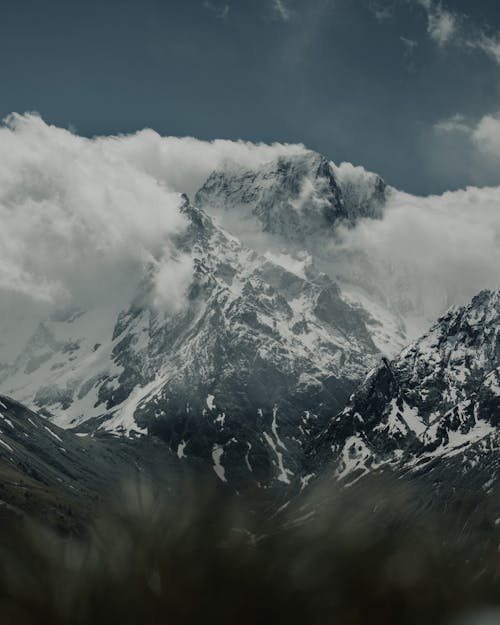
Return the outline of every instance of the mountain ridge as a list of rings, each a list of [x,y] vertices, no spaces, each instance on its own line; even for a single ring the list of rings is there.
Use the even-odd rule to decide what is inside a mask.
[[[355,479],[357,475],[386,464],[414,469],[462,454],[475,447],[486,456],[495,453],[500,444],[498,428],[500,418],[500,291],[482,291],[465,307],[454,307],[441,317],[428,333],[409,346],[393,361],[384,360],[380,366],[372,371],[345,408],[331,423],[316,442],[319,447],[311,452],[332,460],[340,477]]]

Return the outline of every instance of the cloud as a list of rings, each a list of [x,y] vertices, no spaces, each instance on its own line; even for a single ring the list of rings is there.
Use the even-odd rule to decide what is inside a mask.
[[[437,318],[450,305],[464,303],[483,288],[497,288],[500,284],[498,269],[500,265],[500,188],[472,188],[446,193],[441,196],[419,197],[392,190],[382,220],[364,220],[354,229],[344,231],[341,246],[336,250],[350,259],[346,272],[363,271],[368,284],[373,284],[405,314],[410,323],[410,333],[419,334],[424,328],[419,324],[412,330],[412,311],[416,311],[415,324],[419,313],[423,314],[429,322]],[[365,263],[355,262],[356,258],[365,258]]]
[[[500,38],[493,38],[488,36],[483,33],[475,40],[468,42],[468,46],[482,50],[483,52],[498,64],[500,65]]]
[[[466,117],[460,114],[456,114],[447,119],[441,121],[436,124],[434,128],[437,133],[458,133],[467,137],[471,144],[471,148],[476,151],[476,155],[483,158],[486,164],[488,163],[497,169],[500,164],[500,110],[498,113],[485,115],[476,121],[468,121]]]
[[[154,305],[161,310],[166,310],[174,313],[179,312],[183,309],[186,290],[185,285],[190,283],[193,273],[193,261],[188,255],[183,255],[174,262],[158,262],[154,277]]]
[[[406,50],[409,54],[412,54],[418,46],[418,42],[414,40],[401,36],[400,39],[404,45]]]
[[[405,50],[404,55],[404,59],[407,71],[411,72],[415,70],[414,56],[419,44],[417,41],[401,36],[400,39],[404,46]]]
[[[103,137],[95,140],[106,146],[106,150],[125,160],[134,168],[153,178],[160,184],[177,193],[186,193],[191,199],[213,171],[227,164],[235,163],[247,168],[255,167],[263,162],[270,161],[278,157],[303,153],[307,149],[301,144],[254,144],[249,142],[225,140],[204,141],[189,137],[164,137],[152,130],[146,129],[125,137]]]
[[[230,6],[227,4],[223,4],[219,5],[214,3],[209,0],[205,0],[203,3],[203,7],[214,14],[217,19],[225,20],[228,16],[230,11]]]
[[[3,292],[2,299],[14,292],[58,306],[85,306],[129,295],[149,267],[175,262],[176,250],[172,239],[184,229],[186,224],[179,210],[180,196],[120,156],[116,147],[120,140],[85,139],[60,128],[49,125],[35,115],[12,115],[0,129],[0,223],[0,288]],[[178,295],[186,286],[184,282],[172,286]]]
[[[213,170],[225,163],[235,161],[248,166],[286,154],[304,150],[304,146],[260,145],[227,141],[204,142],[189,138],[162,137],[149,129],[127,136],[85,138],[46,123],[36,114],[12,114],[0,128],[0,299],[4,302],[15,294],[52,307],[89,307],[98,304],[127,306],[147,273],[151,272],[156,291],[153,295],[154,302],[170,312],[178,311],[192,276],[192,262],[189,254],[181,254],[175,244],[176,237],[187,227],[185,219],[179,210],[182,193],[194,194]]]
[[[452,13],[442,10],[440,7],[433,12],[429,13],[428,32],[432,39],[441,46],[447,43],[454,35],[456,33],[457,25],[456,19]]]
[[[483,27],[469,23],[467,16],[447,9],[440,0],[416,0],[417,4],[423,8],[427,15],[427,27],[428,33],[432,40],[440,46],[452,43],[460,47],[478,50],[485,54],[496,63],[500,65],[500,36],[488,34]],[[467,23],[469,28],[464,28]]]
[[[500,162],[500,112],[495,115],[490,114],[482,117],[477,124],[471,131],[472,140],[479,152],[487,158],[492,158]]]
[[[284,22],[288,22],[292,19],[293,15],[293,11],[288,5],[286,0],[272,0],[272,8],[275,16],[279,19]]]
[[[462,132],[468,134],[471,128],[468,125],[464,116],[460,114],[455,114],[450,117],[446,119],[440,121],[435,124],[434,128],[437,133]]]
[[[433,0],[417,0],[418,4],[424,8],[427,14],[427,27],[428,33],[432,40],[441,46],[451,41],[453,37],[457,34],[459,21],[457,15],[444,8],[442,4]]]
[[[434,125],[434,136],[428,137],[431,144],[426,164],[429,171],[441,171],[454,184],[461,179],[478,186],[497,186],[500,182],[500,111],[496,111],[477,117],[473,117],[456,113],[447,118],[440,120]]]
[[[389,5],[385,6],[375,2],[368,4],[368,8],[375,18],[379,23],[383,23],[388,21],[392,19],[394,15],[394,5]]]

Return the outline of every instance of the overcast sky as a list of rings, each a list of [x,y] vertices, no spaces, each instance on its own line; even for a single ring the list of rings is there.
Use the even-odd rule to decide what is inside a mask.
[[[167,135],[192,135],[203,139],[226,138],[259,141],[303,142],[337,162],[348,160],[380,173],[391,184],[407,191],[424,194],[476,184],[500,184],[500,23],[500,6],[496,0],[313,0],[169,0],[75,1],[3,0],[0,24],[0,116],[13,112],[38,111],[47,122],[71,128],[84,135],[130,132],[147,126]]]

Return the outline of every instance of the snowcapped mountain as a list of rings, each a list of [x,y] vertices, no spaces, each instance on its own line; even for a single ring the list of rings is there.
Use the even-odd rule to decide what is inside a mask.
[[[374,280],[374,270],[369,259],[362,254],[354,253],[339,246],[342,231],[351,228],[364,219],[376,220],[382,217],[384,206],[392,191],[379,176],[347,163],[338,166],[311,150],[299,154],[284,156],[255,167],[228,165],[213,172],[195,196],[194,202],[250,248],[269,257],[286,268],[294,268],[303,264],[312,265],[327,275],[341,287],[341,297],[348,303],[362,310],[367,319],[372,337],[380,350],[387,355],[396,355],[409,340],[400,306],[384,292],[381,275]]]
[[[232,164],[213,172],[195,196],[194,203],[221,220],[224,226],[248,244],[262,246],[264,239],[260,241],[253,235],[265,233],[276,236],[282,247],[302,250],[318,244],[319,240],[334,236],[336,227],[341,223],[351,225],[363,217],[375,218],[381,216],[381,209],[385,199],[386,187],[382,179],[361,169],[346,166],[336,167],[321,155],[306,150],[303,154],[281,157],[255,168],[246,168]]]
[[[350,482],[373,470],[386,466],[412,472],[427,470],[437,464],[444,468],[452,461],[456,471],[464,473],[479,465],[483,470],[483,486],[495,482],[499,468],[498,464],[500,408],[500,292],[483,291],[466,307],[451,309],[420,339],[408,347],[391,363],[385,358],[379,367],[374,369],[343,411],[334,419],[316,441],[311,453],[314,465],[326,463],[334,467],[337,476]]]
[[[264,487],[307,483],[327,464],[333,462],[338,477],[350,479],[379,466],[417,466],[490,442],[496,423],[482,414],[494,400],[499,375],[490,360],[498,357],[498,347],[486,347],[498,322],[498,295],[481,295],[468,309],[451,311],[427,334],[390,363],[388,359],[359,387],[368,372],[383,358],[393,358],[409,341],[404,318],[386,295],[369,270],[369,258],[355,258],[335,244],[340,232],[353,228],[360,220],[379,220],[391,191],[378,176],[349,165],[336,166],[314,152],[300,151],[252,166],[225,165],[210,175],[192,201],[184,195],[180,211],[187,227],[171,237],[173,272],[189,272],[189,288],[181,305],[160,307],[155,300],[157,268],[149,265],[132,301],[125,308],[97,303],[93,308],[61,310],[42,321],[14,361],[0,366],[0,389],[51,419],[57,426],[83,433],[105,432],[142,441],[149,434],[164,441],[178,460],[201,459],[222,482],[240,490],[249,484]],[[460,324],[467,315],[476,318],[463,328]],[[473,385],[484,375],[480,393]]]
[[[0,384],[9,394],[47,414],[59,426],[87,431],[99,429],[132,436],[149,432],[162,437],[179,457],[200,457],[209,462],[222,481],[269,483],[288,483],[300,469],[300,460],[307,433],[333,411],[339,410],[380,354],[369,327],[373,321],[364,311],[346,301],[336,283],[309,263],[299,263],[288,269],[242,245],[238,239],[215,225],[205,212],[191,205],[186,197],[182,210],[190,225],[177,240],[178,251],[191,253],[195,269],[185,308],[175,314],[164,314],[151,305],[154,276],[149,274],[131,306],[113,319],[113,311],[89,310],[56,315],[41,324],[14,363],[3,368]]]

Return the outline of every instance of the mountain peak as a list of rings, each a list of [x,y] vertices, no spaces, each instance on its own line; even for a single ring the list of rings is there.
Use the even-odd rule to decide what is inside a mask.
[[[345,475],[368,470],[386,463],[396,463],[420,467],[438,458],[449,458],[495,436],[497,443],[487,447],[497,447],[500,406],[500,291],[483,291],[466,306],[452,308],[420,339],[408,347],[392,362],[384,359],[378,368],[373,370],[342,412],[330,424],[323,434],[321,446],[326,457],[338,464],[339,471]],[[345,460],[351,455],[347,446],[349,441],[358,441],[364,453],[353,453],[351,463]]]
[[[380,178],[359,168],[337,167],[320,154],[313,151],[306,151],[302,153],[283,156],[251,168],[233,165],[228,165],[212,173],[196,195],[194,203],[216,217],[221,218],[231,231],[245,239],[264,233],[277,237],[291,245],[304,245],[309,238],[331,234],[340,223],[351,225],[360,217],[378,217],[385,197],[386,186]]]

